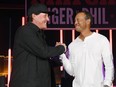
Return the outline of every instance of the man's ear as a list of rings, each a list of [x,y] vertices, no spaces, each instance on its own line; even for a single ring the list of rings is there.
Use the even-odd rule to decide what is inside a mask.
[[[91,20],[89,19],[87,19],[86,22],[88,24],[90,24]]]
[[[32,17],[33,18],[36,16],[33,12]]]

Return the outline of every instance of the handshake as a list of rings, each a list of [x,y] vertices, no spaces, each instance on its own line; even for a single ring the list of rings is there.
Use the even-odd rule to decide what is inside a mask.
[[[64,46],[65,50],[66,53],[66,48],[67,48],[65,43],[58,42],[57,41],[55,46],[59,46],[60,45]]]

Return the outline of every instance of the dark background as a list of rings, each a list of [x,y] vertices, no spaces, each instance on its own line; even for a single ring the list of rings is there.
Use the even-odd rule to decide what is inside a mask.
[[[22,22],[21,24],[21,17],[24,16],[25,16],[25,0],[0,0],[0,55],[4,55],[7,56],[8,54],[8,50],[9,48],[13,49],[13,44],[15,32],[18,27],[21,26]],[[45,33],[46,35],[46,39],[49,45],[54,46],[56,41],[60,41],[60,31],[58,30],[46,30]],[[111,31],[113,32],[112,40],[113,42],[113,52],[114,60],[115,70],[116,68],[116,30]],[[63,36],[64,44],[65,42],[67,46],[72,40],[71,41],[72,37],[71,38],[72,31],[70,30],[64,30],[64,38]],[[104,35],[108,38],[109,38],[109,30],[101,30],[98,32]],[[27,5],[28,8],[31,5],[32,1],[30,0],[28,0]],[[69,78],[73,79],[72,78],[65,73],[65,78]],[[116,85],[116,77],[115,75],[114,85]],[[78,36],[78,33],[76,33],[76,36]],[[3,65],[1,64],[0,64],[1,67]],[[91,30],[94,31],[96,30]],[[67,79],[66,81],[68,81]]]

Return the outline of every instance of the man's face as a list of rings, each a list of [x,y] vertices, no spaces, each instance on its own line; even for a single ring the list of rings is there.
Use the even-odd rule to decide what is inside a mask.
[[[46,29],[47,27],[47,23],[49,20],[48,14],[46,13],[41,13],[37,15],[33,14],[33,22],[41,29]]]
[[[78,13],[75,17],[75,21],[74,25],[76,29],[76,31],[80,32],[86,29],[87,27],[87,20],[85,19],[86,15],[83,13]]]

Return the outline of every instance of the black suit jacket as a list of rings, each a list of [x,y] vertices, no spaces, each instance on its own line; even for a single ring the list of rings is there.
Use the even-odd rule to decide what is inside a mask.
[[[50,66],[49,61],[48,61],[50,57],[58,56],[59,55],[63,53],[65,49],[64,48],[63,46],[52,47],[47,45],[44,36],[43,31],[41,30],[35,25],[31,23],[29,23],[24,26],[23,26],[18,29],[17,30],[15,37],[14,43],[13,58],[14,56],[13,62],[13,66],[12,70],[10,83],[10,87],[51,87],[51,77]]]

